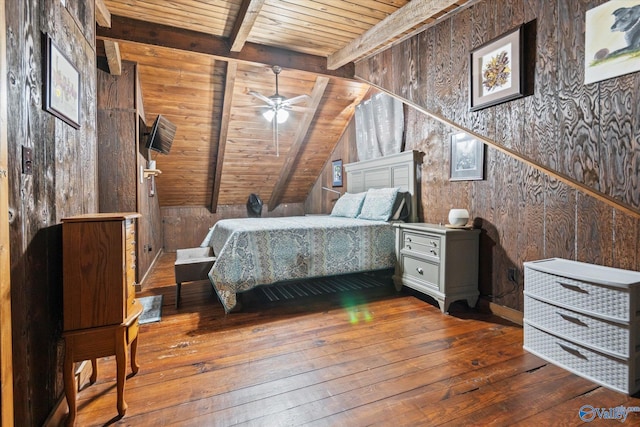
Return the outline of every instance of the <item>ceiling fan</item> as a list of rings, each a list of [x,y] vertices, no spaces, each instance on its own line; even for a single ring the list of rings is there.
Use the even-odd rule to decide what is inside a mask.
[[[276,90],[275,94],[268,97],[263,95],[258,92],[251,90],[248,93],[264,102],[267,108],[263,113],[263,117],[272,123],[273,131],[273,137],[277,156],[279,156],[278,131],[278,125],[283,123],[289,118],[289,111],[292,105],[309,99],[309,95],[301,95],[290,98],[286,98],[279,94],[278,77],[282,70],[281,66],[273,65],[272,70],[276,77]]]

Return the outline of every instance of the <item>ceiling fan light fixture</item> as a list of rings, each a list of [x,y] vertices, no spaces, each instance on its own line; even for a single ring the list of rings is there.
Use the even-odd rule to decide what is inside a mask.
[[[267,121],[271,122],[273,119],[275,115],[275,111],[272,109],[268,109],[263,112],[263,116]]]
[[[284,109],[276,109],[278,110],[271,109],[267,109],[263,114],[263,116],[267,121],[272,122],[275,116],[278,124],[281,124],[286,122],[289,116],[289,112]]]
[[[279,124],[286,122],[289,116],[289,112],[287,110],[283,109],[279,109],[278,108],[276,117]]]

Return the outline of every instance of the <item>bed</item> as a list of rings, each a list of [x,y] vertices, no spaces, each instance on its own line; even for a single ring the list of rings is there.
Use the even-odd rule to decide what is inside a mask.
[[[400,217],[412,222],[417,221],[417,165],[421,158],[417,151],[409,151],[386,157],[344,165],[347,176],[347,191],[336,203],[331,215],[316,215],[289,217],[228,219],[218,221],[210,230],[201,246],[212,246],[216,261],[208,276],[226,312],[233,310],[237,303],[237,294],[261,286],[288,280],[328,276],[393,268],[395,264],[395,232],[392,221]]]

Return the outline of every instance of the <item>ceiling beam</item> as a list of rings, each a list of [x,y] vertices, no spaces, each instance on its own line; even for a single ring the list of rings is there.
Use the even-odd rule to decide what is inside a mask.
[[[118,43],[114,41],[110,40],[104,40],[104,44],[105,52],[107,59],[110,74],[118,76],[121,75],[122,69],[122,63],[120,51]]]
[[[106,5],[103,0],[95,0],[95,18],[98,25],[102,27],[111,27],[111,15]]]
[[[214,173],[214,178],[210,210],[212,213],[216,213],[217,209],[225,152],[231,113],[235,82],[237,73],[237,62],[231,62],[227,63],[223,104],[219,138],[217,148],[216,163]]]
[[[253,64],[279,65],[283,68],[304,71],[320,75],[350,79],[354,78],[354,64],[350,63],[341,67],[331,70],[327,69],[327,59],[319,56],[304,54],[283,49],[250,43],[246,43],[241,52],[231,52],[229,46],[228,39],[207,34],[113,15],[111,21],[111,28],[96,27],[96,38],[105,40],[127,41],[188,51],[210,55],[218,60],[243,62]]]
[[[302,117],[299,124],[291,147],[287,154],[286,158],[275,186],[271,194],[270,200],[268,202],[268,210],[273,211],[280,203],[288,182],[293,171],[295,162],[302,147],[309,129],[330,79],[326,77],[319,76],[316,80],[314,87],[311,94],[307,112]]]
[[[230,44],[230,50],[233,52],[240,52],[244,46],[259,14],[265,1],[266,0],[243,0],[238,14],[229,38]]]
[[[341,49],[328,56],[327,61],[327,66],[330,70],[334,70],[374,50],[379,46],[427,20],[442,11],[457,4],[457,0],[413,0],[384,19],[361,35],[353,40]]]

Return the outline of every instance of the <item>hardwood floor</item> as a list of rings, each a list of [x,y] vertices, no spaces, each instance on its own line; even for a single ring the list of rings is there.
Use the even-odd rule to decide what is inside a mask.
[[[147,280],[140,296],[164,294],[162,321],[141,326],[138,351],[139,373],[126,381],[125,399],[129,406],[125,418],[117,419],[114,357],[99,359],[97,382],[78,393],[78,426],[108,425],[153,426],[304,425],[333,426],[390,425],[396,426],[435,425],[582,425],[578,412],[583,405],[605,408],[640,406],[640,399],[609,390],[548,363],[522,350],[522,329],[502,319],[472,310],[461,303],[452,304],[451,315],[443,315],[429,298],[405,291],[398,293],[391,286],[335,296],[274,303],[261,302],[256,293],[247,295],[243,312],[225,315],[208,282],[183,284],[181,308],[175,310],[174,253],[163,254]],[[626,423],[632,425],[640,420],[639,414],[629,413]]]

